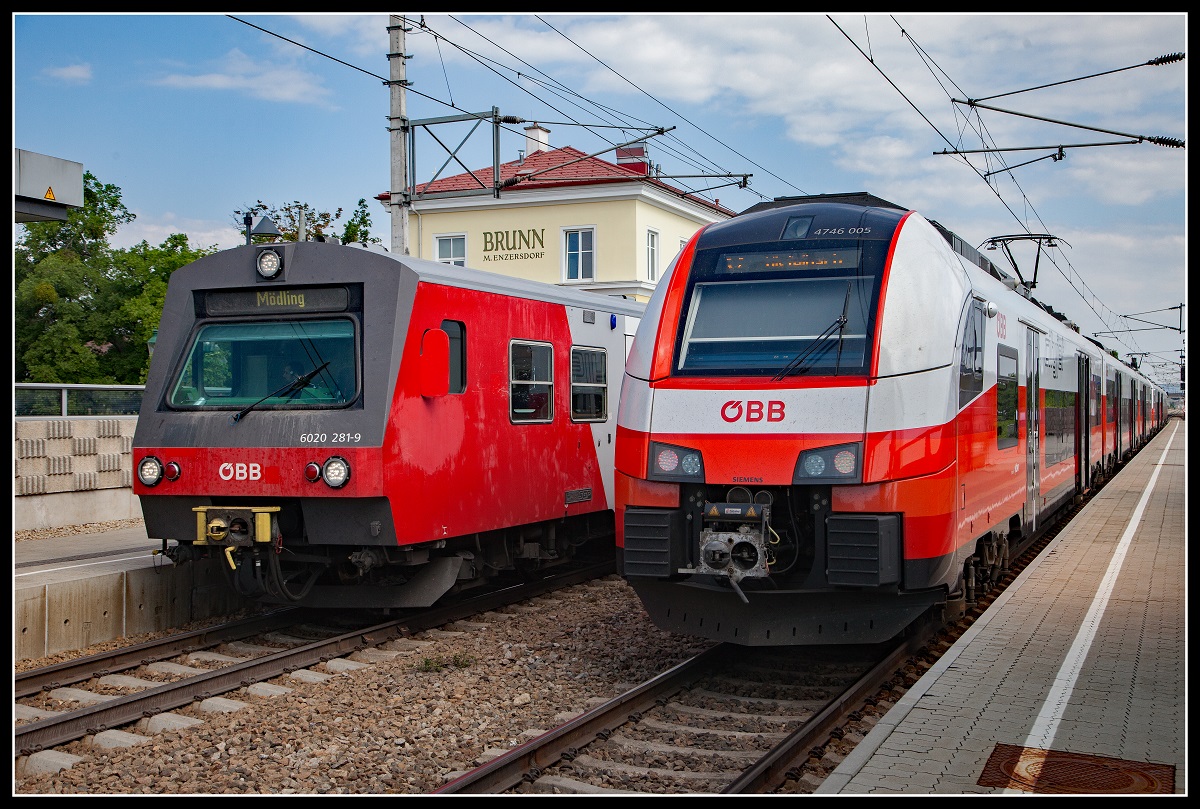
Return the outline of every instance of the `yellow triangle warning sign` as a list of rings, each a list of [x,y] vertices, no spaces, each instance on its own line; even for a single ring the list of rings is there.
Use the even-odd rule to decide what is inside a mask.
[[[713,516],[715,517],[720,515],[717,508],[714,504],[709,512],[709,516]]]
[[[53,191],[52,187],[48,187],[45,196],[44,194],[44,199],[53,201],[56,199]]]
[[[753,518],[758,517],[752,505],[746,513],[746,517]]]

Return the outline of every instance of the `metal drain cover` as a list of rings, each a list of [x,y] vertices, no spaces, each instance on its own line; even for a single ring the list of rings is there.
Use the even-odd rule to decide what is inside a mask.
[[[997,744],[977,782],[981,786],[1007,788],[1042,794],[1173,794],[1175,790],[1175,766],[1001,744]]]

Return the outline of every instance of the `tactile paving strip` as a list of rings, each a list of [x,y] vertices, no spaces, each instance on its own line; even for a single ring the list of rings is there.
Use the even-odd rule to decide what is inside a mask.
[[[1042,794],[1173,794],[1175,789],[1175,766],[1001,744],[997,744],[977,782],[981,786],[1007,788]]]

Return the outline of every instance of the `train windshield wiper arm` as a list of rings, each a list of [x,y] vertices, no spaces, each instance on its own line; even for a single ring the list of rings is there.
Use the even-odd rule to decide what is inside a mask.
[[[314,377],[330,364],[329,360],[322,364],[253,403],[250,404],[231,417],[230,423],[236,424],[247,414],[267,399],[287,393],[294,396],[310,384]]]
[[[835,376],[840,365],[843,332],[848,321],[848,308],[852,286],[848,284],[847,291],[842,314],[837,318],[819,335],[812,341],[806,350],[798,354],[773,377],[771,381],[780,381],[789,375],[806,373],[811,365],[807,362],[824,354],[827,349],[825,342],[836,330],[838,337],[838,348],[837,363],[834,370]]]

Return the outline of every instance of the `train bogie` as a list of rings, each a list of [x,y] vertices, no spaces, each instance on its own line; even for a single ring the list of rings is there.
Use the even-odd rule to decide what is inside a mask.
[[[615,399],[641,303],[354,247],[306,242],[250,246],[217,253],[178,271],[172,277],[134,442],[135,482],[150,536],[162,538],[167,554],[177,562],[206,560],[223,568],[238,591],[258,600],[316,606],[418,607],[509,571],[527,572],[571,559],[582,545],[613,534],[612,452],[615,435]]]
[[[698,232],[660,281],[633,343],[622,392],[617,445],[617,531],[622,570],[657,624],[665,629],[751,645],[885,641],[925,612],[956,609],[999,574],[1010,555],[1076,494],[1087,489],[1152,427],[1119,415],[1125,434],[1097,421],[1105,393],[1093,379],[1130,379],[1126,387],[1151,392],[1148,381],[1076,332],[943,227],[902,209],[821,202],[767,207]],[[1117,413],[1136,411],[1137,393]]]

